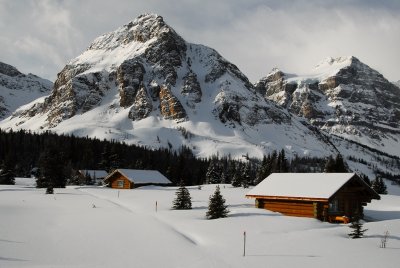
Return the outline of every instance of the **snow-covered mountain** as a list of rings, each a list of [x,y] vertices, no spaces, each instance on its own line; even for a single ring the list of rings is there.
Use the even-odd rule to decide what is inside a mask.
[[[288,156],[326,156],[338,153],[364,161],[351,163],[352,168],[364,171],[366,162],[381,166],[399,156],[398,130],[399,108],[398,89],[381,75],[353,57],[330,59],[323,62],[309,75],[298,77],[275,70],[253,86],[247,78],[236,66],[225,59],[216,51],[206,46],[188,43],[166,24],[160,15],[146,14],[112,32],[100,36],[80,55],[69,62],[58,75],[51,93],[48,97],[18,111],[0,123],[1,129],[28,129],[36,131],[49,130],[60,133],[72,133],[76,135],[118,140],[154,148],[165,147],[178,149],[183,145],[189,147],[198,156],[209,156],[213,154],[230,154],[235,158],[247,153],[251,156],[259,157],[274,150],[285,149]],[[374,150],[387,154],[378,159]],[[399,167],[393,171],[400,172]]]
[[[300,75],[286,74],[276,68],[267,76],[258,81],[255,85],[256,89],[268,99],[274,101],[291,112],[306,119],[313,125],[330,135],[332,141],[340,151],[347,151],[341,144],[345,142],[349,146],[347,141],[342,140],[345,139],[362,146],[364,150],[376,150],[395,157],[399,157],[400,147],[400,127],[399,123],[400,117],[400,89],[392,84],[378,72],[354,57],[341,57],[337,58],[328,58],[319,64],[307,75]],[[338,139],[342,141],[337,143]]]
[[[100,36],[80,55],[68,63],[58,75],[51,95],[41,102],[28,109],[22,110],[0,123],[0,128],[13,129],[50,130],[61,133],[73,133],[77,135],[122,140],[128,143],[142,144],[153,148],[162,147],[172,147],[176,149],[183,145],[188,146],[200,157],[218,153],[239,156],[246,153],[259,157],[273,149],[286,148],[289,155],[298,154],[324,155],[336,153],[335,147],[326,142],[326,137],[303,120],[293,116],[283,108],[269,100],[265,100],[236,66],[226,60],[216,51],[206,46],[188,43],[166,24],[160,15],[146,14],[112,32]]]
[[[50,81],[38,77],[32,74],[24,74],[20,72],[13,66],[0,62],[0,119],[8,117],[19,108],[39,98],[49,94],[53,85]]]

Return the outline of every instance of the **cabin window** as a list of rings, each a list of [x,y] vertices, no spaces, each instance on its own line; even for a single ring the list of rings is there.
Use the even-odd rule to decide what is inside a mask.
[[[339,212],[339,200],[337,199],[333,199],[329,204],[329,211],[332,212]]]
[[[118,180],[117,183],[117,187],[119,188],[123,188],[124,184],[124,181],[122,180]]]

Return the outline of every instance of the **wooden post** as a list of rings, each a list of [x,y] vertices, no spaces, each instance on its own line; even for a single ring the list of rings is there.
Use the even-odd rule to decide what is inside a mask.
[[[120,195],[120,191],[118,189],[118,199]]]
[[[158,204],[156,200],[155,205],[155,209],[157,213],[157,210]]]
[[[246,231],[244,231],[243,236],[244,240],[243,255],[244,257],[246,254]]]

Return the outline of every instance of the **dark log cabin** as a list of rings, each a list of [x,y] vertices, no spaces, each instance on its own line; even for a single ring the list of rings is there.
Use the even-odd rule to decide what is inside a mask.
[[[112,188],[123,189],[131,189],[142,186],[149,185],[157,185],[164,186],[173,184],[169,180],[158,171],[154,170],[144,170],[122,169],[117,169],[108,175],[102,182]]]
[[[266,209],[284,214],[283,215],[315,218],[323,221],[336,222],[342,222],[346,223],[354,217],[363,218],[363,207],[373,199],[380,199],[379,195],[355,173],[273,173],[259,184],[249,191],[246,197],[251,198],[255,198],[256,207]]]

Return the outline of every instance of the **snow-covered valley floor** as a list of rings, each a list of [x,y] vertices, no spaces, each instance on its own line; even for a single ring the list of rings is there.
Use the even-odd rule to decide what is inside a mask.
[[[390,186],[390,195],[382,196],[382,200],[373,202],[366,207],[365,214],[370,221],[363,225],[368,229],[363,239],[349,239],[347,235],[350,231],[349,226],[325,223],[313,219],[290,217],[264,210],[254,208],[254,200],[243,197],[249,189],[233,188],[229,185],[221,185],[221,192],[229,205],[230,215],[227,219],[205,220],[209,196],[215,191],[215,185],[206,185],[200,190],[196,187],[189,187],[193,205],[193,210],[181,211],[171,210],[172,201],[175,197],[176,187],[149,187],[120,191],[102,187],[68,187],[64,189],[55,189],[55,195],[44,195],[44,189],[36,189],[29,185],[29,180],[16,180],[20,185],[0,187],[0,267],[336,267],[340,266],[353,267],[398,267],[400,252],[400,187]],[[386,249],[379,247],[381,238],[386,230],[390,233]],[[246,256],[243,257],[243,231],[247,234]]]

